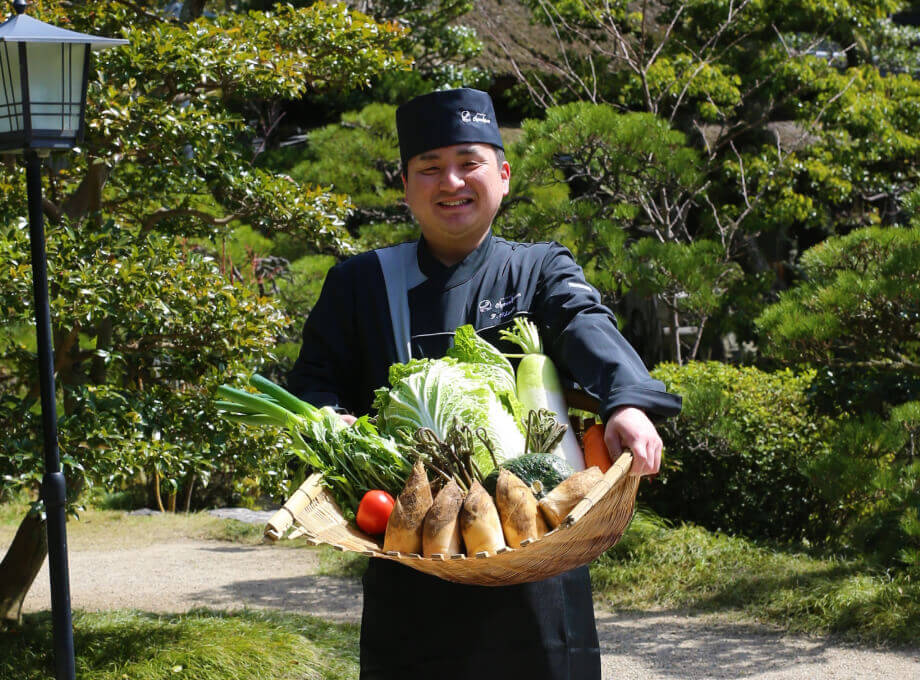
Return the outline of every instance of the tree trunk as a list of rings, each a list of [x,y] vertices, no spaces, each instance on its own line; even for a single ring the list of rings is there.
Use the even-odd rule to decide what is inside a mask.
[[[160,479],[158,471],[155,467],[154,469],[154,490],[155,498],[159,511],[165,513],[165,509],[163,504],[161,492],[160,487]]]
[[[70,371],[73,362],[72,353],[75,342],[78,346],[80,326],[76,326],[65,333],[60,329],[55,329],[53,341],[54,370],[55,374],[66,373]],[[38,398],[40,395],[40,381],[36,380],[29,389],[29,398]],[[66,380],[62,382],[59,377],[57,385],[66,384],[70,384]]]
[[[201,16],[204,10],[206,0],[184,0],[181,11],[180,12],[179,21],[184,24],[193,21]]]
[[[114,327],[112,319],[108,317],[100,321],[97,328],[96,343],[96,350],[106,352],[111,349]],[[93,384],[100,385],[105,383],[107,376],[107,362],[105,358],[97,355],[92,360],[90,372],[90,379]]]
[[[185,491],[185,497],[184,510],[187,515],[190,511],[190,507],[192,498],[192,493],[196,480],[196,474],[190,474],[188,479],[187,484]]]
[[[72,220],[80,220],[89,213],[99,211],[102,206],[102,195],[109,171],[108,165],[101,159],[91,159],[87,172],[80,184],[74,192],[66,198],[61,207],[61,211]]]
[[[673,308],[672,315],[672,335],[674,340],[675,356],[675,360],[678,365],[683,365],[683,362],[681,354],[681,349],[679,327],[680,319],[677,311]]]
[[[22,522],[0,566],[0,621],[20,622],[23,602],[47,555],[47,535],[45,522],[38,513],[29,513]]]

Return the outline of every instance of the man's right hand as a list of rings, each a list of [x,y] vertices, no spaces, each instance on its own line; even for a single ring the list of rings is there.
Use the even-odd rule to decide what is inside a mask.
[[[350,426],[356,422],[357,418],[350,414],[339,414],[342,419],[344,420],[346,424]]]
[[[633,476],[652,475],[657,474],[659,470],[663,443],[654,425],[643,411],[631,406],[623,406],[616,409],[608,420],[605,431],[605,440],[612,460],[616,460],[625,446],[632,451],[634,457],[630,472]]]

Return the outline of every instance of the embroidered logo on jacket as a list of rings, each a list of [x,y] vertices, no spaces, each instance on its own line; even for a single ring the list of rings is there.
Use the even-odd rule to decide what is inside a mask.
[[[496,303],[488,299],[484,299],[479,302],[478,307],[480,313],[483,314],[492,311],[487,317],[491,320],[500,320],[512,315],[516,310],[516,306],[517,300],[523,295],[520,293],[516,293],[511,295],[500,298]]]

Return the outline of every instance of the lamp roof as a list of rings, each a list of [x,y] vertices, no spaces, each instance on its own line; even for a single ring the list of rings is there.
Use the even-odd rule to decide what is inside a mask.
[[[24,14],[19,14],[0,24],[0,42],[53,43],[71,43],[90,44],[93,50],[99,50],[126,44],[128,40],[101,37],[81,33],[60,28],[35,19]]]

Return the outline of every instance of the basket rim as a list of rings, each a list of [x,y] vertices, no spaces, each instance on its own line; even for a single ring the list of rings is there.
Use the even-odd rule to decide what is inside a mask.
[[[429,575],[462,584],[488,586],[503,586],[543,580],[588,563],[615,544],[625,532],[635,513],[635,500],[639,478],[628,475],[632,460],[631,454],[625,452],[560,524],[543,536],[517,548],[510,547],[491,553],[426,556],[415,553],[383,552],[381,544],[347,522],[331,494],[321,482],[321,475],[316,475],[302,485],[266,526],[266,541],[274,541],[290,527],[297,526],[289,537],[304,536],[311,545],[328,545],[337,551],[358,553],[373,558],[390,560]],[[280,525],[272,526],[276,517]]]

